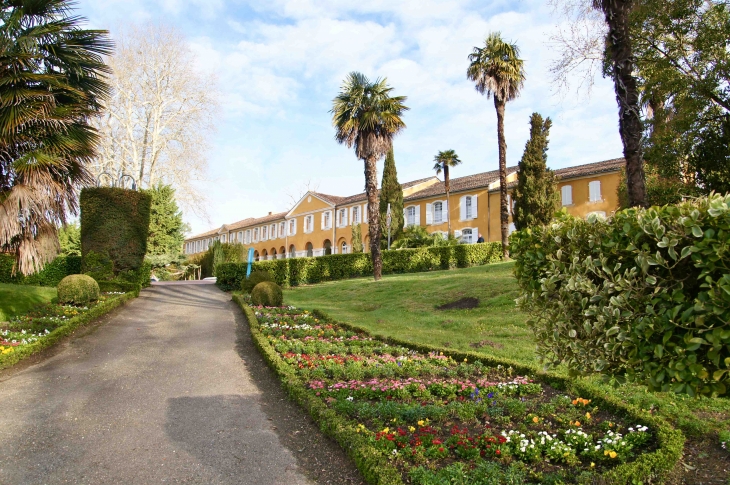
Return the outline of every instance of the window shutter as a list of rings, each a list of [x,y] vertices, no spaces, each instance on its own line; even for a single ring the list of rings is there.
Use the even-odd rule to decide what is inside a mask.
[[[459,199],[460,209],[460,220],[463,220],[462,221],[466,219],[466,198],[467,197],[463,196]]]
[[[349,209],[350,213],[350,219],[353,224],[355,223],[355,217],[354,210],[355,212],[355,208],[354,206]]]
[[[348,224],[348,210],[346,209],[344,209],[343,213],[343,227],[346,227]]]
[[[407,227],[408,218],[407,217],[407,211],[405,208],[403,212],[404,228]]]
[[[562,205],[565,206],[571,205],[573,203],[572,198],[572,186],[570,185],[566,185],[561,188],[562,201]]]
[[[426,207],[426,225],[429,225],[433,224],[433,204],[427,202]]]
[[[420,226],[420,206],[415,206],[415,224],[416,226]]]
[[[442,200],[442,222],[447,222],[449,217],[449,212],[448,201],[444,200],[443,202]]]
[[[369,223],[368,206],[368,204],[364,204],[363,215],[362,219],[364,223]]]
[[[326,228],[325,223],[325,216],[326,212],[322,212],[321,217],[321,228],[324,229]]]
[[[478,217],[478,197],[479,196],[476,195],[472,196],[472,218],[475,219]],[[474,241],[476,240],[474,237]]]

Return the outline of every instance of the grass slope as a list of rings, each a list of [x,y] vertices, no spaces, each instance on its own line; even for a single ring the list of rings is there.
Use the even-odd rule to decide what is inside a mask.
[[[448,271],[385,276],[378,284],[368,277],[293,288],[285,291],[285,302],[296,306],[319,309],[339,320],[366,328],[372,332],[386,334],[409,341],[461,350],[484,351],[489,355],[532,363],[536,363],[531,332],[525,323],[526,316],[514,308],[518,289],[512,273],[513,263],[502,263],[491,265]],[[474,309],[452,310],[437,310],[435,307],[467,297],[479,298],[479,306]]]
[[[322,310],[336,320],[353,324],[377,333],[417,343],[470,351],[531,364],[537,363],[533,335],[526,323],[527,316],[514,307],[519,290],[513,272],[513,263],[500,263],[479,267],[435,272],[387,276],[377,283],[370,278],[364,278],[324,283],[285,290],[284,303],[308,309]],[[685,449],[685,463],[688,467],[678,482],[702,484],[719,483],[730,485],[730,453],[720,448],[718,433],[730,429],[730,398],[691,398],[681,395],[647,392],[643,386],[627,385],[617,388],[600,383],[598,378],[591,378],[592,383],[625,401],[665,418],[681,429],[690,438]],[[480,300],[479,306],[471,310],[437,310],[436,307],[466,297],[474,297]]]
[[[12,317],[26,313],[38,305],[49,302],[57,296],[56,288],[18,285],[0,283],[0,322],[7,321]]]

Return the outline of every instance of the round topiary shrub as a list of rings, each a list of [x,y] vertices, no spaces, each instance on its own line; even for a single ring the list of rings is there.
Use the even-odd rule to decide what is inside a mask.
[[[98,284],[92,277],[85,275],[78,274],[66,276],[58,283],[57,290],[59,303],[65,304],[84,305],[99,299],[100,293],[100,289]]]
[[[254,271],[250,274],[248,279],[243,279],[241,283],[241,288],[244,293],[251,294],[253,289],[261,282],[273,282],[273,278],[269,272],[265,271],[258,270]]]
[[[271,281],[264,281],[255,286],[251,293],[251,300],[253,304],[257,306],[276,307],[282,306],[283,302],[283,294],[281,288],[275,283]]]

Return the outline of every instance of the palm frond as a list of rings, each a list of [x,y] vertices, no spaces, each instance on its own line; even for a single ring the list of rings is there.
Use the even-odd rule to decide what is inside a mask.
[[[524,61],[519,58],[520,53],[517,45],[503,41],[499,32],[489,34],[485,41],[484,47],[475,47],[469,58],[470,64],[467,70],[467,78],[475,83],[476,90],[481,94],[492,95],[504,101],[514,100],[519,94],[525,80]]]

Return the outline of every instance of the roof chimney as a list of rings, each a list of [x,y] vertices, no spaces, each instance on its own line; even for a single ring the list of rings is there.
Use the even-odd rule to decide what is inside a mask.
[[[268,214],[269,216],[273,214],[272,213],[271,210]]]

